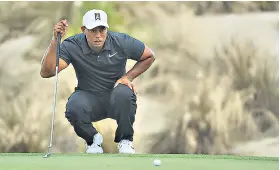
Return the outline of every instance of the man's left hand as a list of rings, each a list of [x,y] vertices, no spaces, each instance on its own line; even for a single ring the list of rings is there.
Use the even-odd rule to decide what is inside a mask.
[[[119,84],[123,84],[126,85],[136,94],[136,92],[135,85],[125,76],[121,78],[115,83],[114,88]]]

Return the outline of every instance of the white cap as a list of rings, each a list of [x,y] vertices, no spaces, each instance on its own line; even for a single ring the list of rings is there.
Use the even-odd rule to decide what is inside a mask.
[[[84,14],[83,19],[83,26],[84,26],[88,29],[92,29],[98,26],[105,26],[105,27],[109,28],[109,26],[107,22],[107,14],[102,10],[98,10],[94,9],[89,11],[88,11]]]

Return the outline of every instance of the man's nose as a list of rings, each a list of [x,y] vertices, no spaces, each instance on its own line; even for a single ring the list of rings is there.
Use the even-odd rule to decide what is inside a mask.
[[[95,35],[96,39],[97,38],[101,37],[101,34],[98,30]]]

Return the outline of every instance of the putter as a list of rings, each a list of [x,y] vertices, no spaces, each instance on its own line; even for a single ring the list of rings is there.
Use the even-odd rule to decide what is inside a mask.
[[[57,35],[57,39],[56,56],[56,71],[55,75],[54,90],[54,97],[53,104],[52,117],[51,124],[50,141],[50,145],[49,143],[47,154],[43,156],[43,158],[47,158],[51,156],[51,150],[53,137],[54,121],[56,105],[56,98],[57,90],[58,74],[59,57],[60,53],[60,46],[61,36],[59,32]]]

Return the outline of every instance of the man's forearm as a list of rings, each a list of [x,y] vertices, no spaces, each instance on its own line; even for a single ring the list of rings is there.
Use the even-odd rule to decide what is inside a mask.
[[[57,45],[55,40],[51,40],[51,42],[44,55],[41,62],[41,75],[45,75],[49,74],[51,75],[55,70],[55,65],[56,57],[55,59],[56,51],[56,45]]]
[[[128,71],[125,75],[130,81],[132,81],[137,77],[147,70],[152,64],[155,60],[155,57],[153,56],[150,57],[144,60],[140,61],[137,62],[132,69]]]

